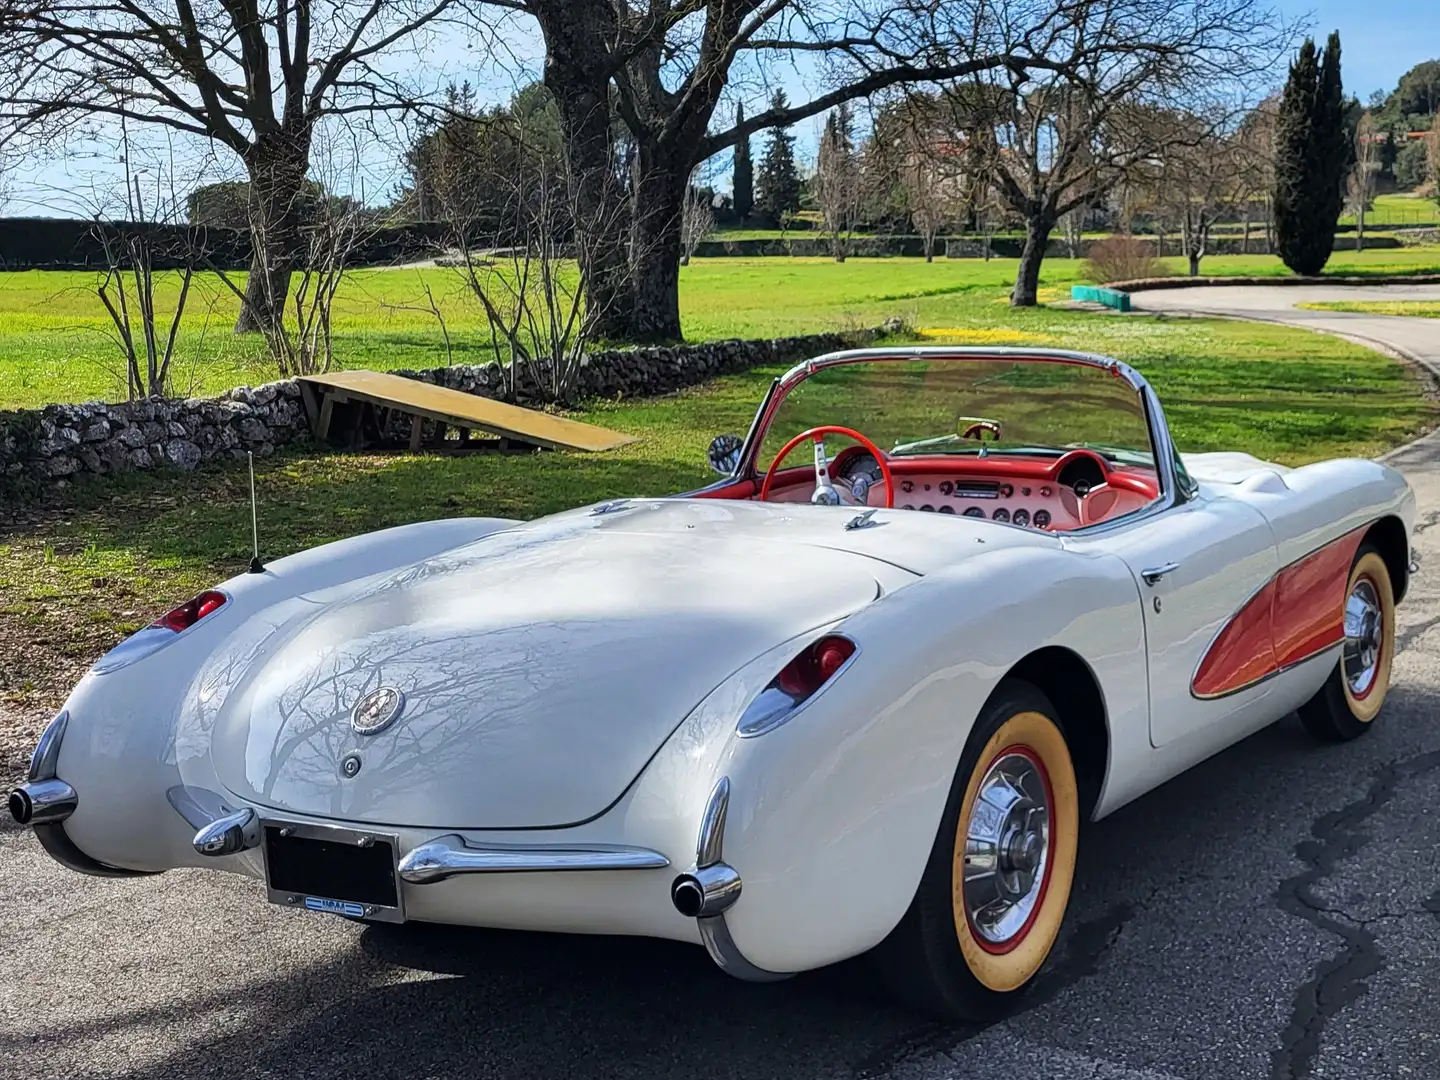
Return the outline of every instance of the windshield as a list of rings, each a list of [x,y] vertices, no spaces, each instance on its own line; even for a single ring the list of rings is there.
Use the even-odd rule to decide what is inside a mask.
[[[1021,359],[955,359],[935,358],[863,361],[822,367],[791,389],[777,407],[763,440],[756,464],[764,470],[787,440],[812,427],[834,424],[860,431],[891,456],[942,454],[973,455],[983,451],[1052,456],[1081,445],[1123,464],[1154,465],[1149,431],[1140,395],[1124,380],[1103,369],[1083,364]]]

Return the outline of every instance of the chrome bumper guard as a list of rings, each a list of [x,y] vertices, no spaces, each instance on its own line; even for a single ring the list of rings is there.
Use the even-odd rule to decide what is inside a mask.
[[[746,981],[770,982],[791,978],[791,973],[772,972],[758,967],[745,958],[729,931],[724,914],[740,897],[743,883],[738,872],[723,860],[723,842],[730,789],[728,777],[722,777],[714,787],[702,817],[697,843],[696,864],[690,871],[677,877],[671,888],[672,901],[681,914],[695,918],[701,939],[713,961],[726,973]]]
[[[152,876],[149,872],[129,870],[110,866],[88,856],[77,847],[65,831],[62,823],[77,810],[79,798],[73,787],[58,778],[57,771],[60,747],[69,720],[68,711],[62,711],[47,725],[32,755],[26,783],[10,793],[7,802],[9,812],[18,824],[31,826],[38,842],[51,858],[72,871],[98,877],[121,878]]]

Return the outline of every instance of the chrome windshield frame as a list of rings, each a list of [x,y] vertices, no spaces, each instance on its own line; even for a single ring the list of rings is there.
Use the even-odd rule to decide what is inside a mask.
[[[1150,384],[1138,371],[1118,359],[1072,350],[1034,349],[1019,347],[895,346],[838,351],[800,362],[773,381],[747,433],[738,465],[730,481],[756,476],[758,452],[776,411],[790,391],[821,369],[845,364],[872,361],[931,360],[941,362],[971,362],[1005,360],[1075,364],[1097,368],[1119,378],[1136,392],[1147,423],[1161,489],[1160,498],[1144,510],[1073,532],[1096,530],[1174,505],[1188,496],[1180,489],[1175,470],[1175,449],[1161,403]]]

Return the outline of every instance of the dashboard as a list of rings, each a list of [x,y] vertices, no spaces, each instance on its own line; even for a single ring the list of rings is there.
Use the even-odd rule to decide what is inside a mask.
[[[1081,502],[1093,490],[1110,484],[1116,489],[1106,496],[1105,518],[1136,509],[1155,497],[1156,489],[1152,471],[1115,466],[1090,451],[1073,451],[1058,458],[1038,459],[1005,458],[999,455],[983,459],[949,460],[934,456],[923,459],[888,460],[896,483],[894,506],[898,509],[966,516],[1042,530],[1071,530],[1083,525]],[[839,455],[833,466],[834,478],[850,487],[856,501],[871,505],[885,505],[885,490],[879,465],[869,453],[852,449]],[[1086,506],[1093,523],[1095,508]]]
[[[1020,483],[939,473],[903,477],[896,480],[895,508],[978,517],[1036,529],[1073,528],[1079,525],[1078,501],[1074,491],[1060,484],[1032,481]],[[883,499],[883,487],[867,497],[867,504]]]

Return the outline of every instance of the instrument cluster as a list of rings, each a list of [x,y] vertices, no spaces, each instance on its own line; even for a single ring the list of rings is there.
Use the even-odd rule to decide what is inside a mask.
[[[1018,484],[1004,481],[920,477],[912,478],[899,479],[895,502],[896,508],[982,518],[1041,530],[1074,525],[1061,503],[1057,484],[1039,482]]]

